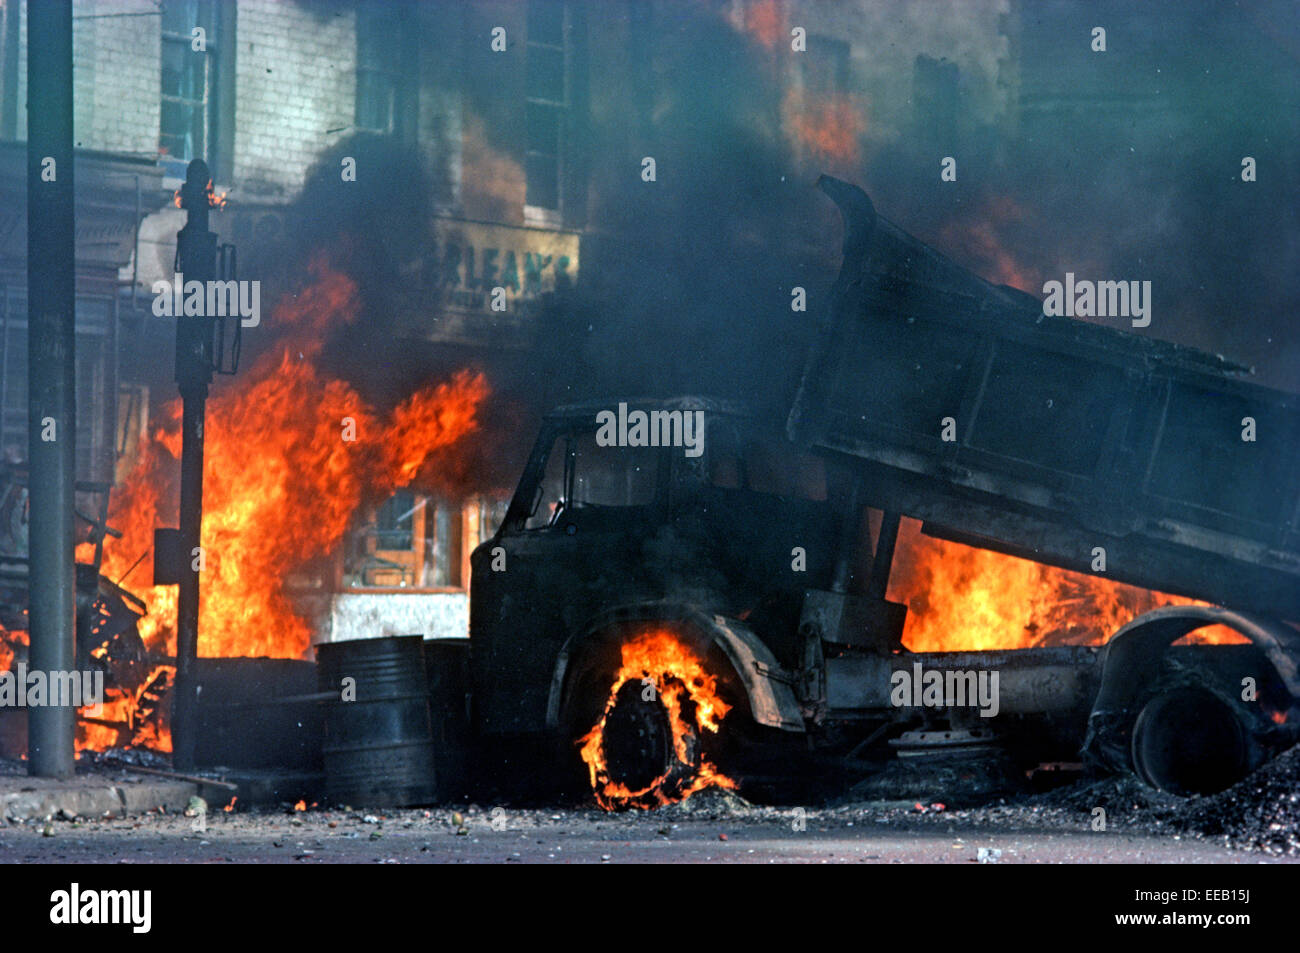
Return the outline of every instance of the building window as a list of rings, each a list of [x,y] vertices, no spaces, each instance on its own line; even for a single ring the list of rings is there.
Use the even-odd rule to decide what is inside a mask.
[[[849,92],[850,58],[850,45],[843,40],[819,35],[809,36],[807,52],[798,58],[803,68],[803,84],[805,92],[821,96],[831,96]]]
[[[482,498],[451,500],[401,491],[362,515],[349,535],[344,564],[344,585],[345,589],[392,588],[423,590],[467,589],[469,552],[494,533],[504,515],[506,502]]]
[[[932,138],[935,130],[952,130],[957,128],[958,118],[961,113],[960,92],[960,72],[957,64],[946,59],[937,60],[924,54],[917,54],[914,63],[913,94],[914,116],[918,129],[924,131]]]
[[[356,24],[357,62],[354,125],[359,132],[411,140],[416,126],[418,59],[414,42],[417,31],[413,21],[414,13],[408,4],[385,0],[381,2],[364,0],[357,5]]]
[[[381,135],[390,135],[399,131],[402,100],[402,26],[399,8],[389,4],[362,3],[357,10],[357,82],[355,108],[355,124],[358,130]]]
[[[18,80],[20,28],[20,0],[0,0],[0,139],[16,139],[18,135]]]
[[[526,26],[526,150],[525,155],[526,205],[534,209],[558,213],[561,209],[561,179],[563,172],[565,129],[569,107],[567,30],[564,4],[559,0],[528,0]]]
[[[216,4],[211,0],[165,0],[162,6],[162,52],[160,136],[159,152],[180,164],[201,157],[215,170],[214,138],[218,33]],[[201,50],[196,50],[195,28],[203,30]]]

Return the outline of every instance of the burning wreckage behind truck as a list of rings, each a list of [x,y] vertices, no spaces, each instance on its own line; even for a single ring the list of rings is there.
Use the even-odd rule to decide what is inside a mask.
[[[1183,794],[1221,790],[1297,740],[1300,634],[1287,620],[1300,620],[1300,411],[1297,397],[1242,381],[1239,366],[1186,348],[1050,314],[1032,295],[975,277],[880,216],[860,189],[826,177],[819,185],[839,205],[845,228],[842,267],[792,409],[776,415],[712,399],[619,400],[557,409],[546,419],[500,530],[473,553],[471,615],[473,695],[478,741],[516,791],[524,778],[590,784],[603,806],[656,806],[713,783],[755,789],[809,777],[847,783],[871,774],[858,791],[896,792],[915,773],[957,767],[971,794],[1005,790],[1037,763],[1082,760],[1094,770],[1135,773],[1156,787]],[[926,535],[1186,597],[1194,604],[1161,607],[1131,620],[1098,646],[1057,646],[980,652],[909,652],[901,642],[908,607],[885,597],[903,516],[921,521]],[[625,405],[655,420],[703,415],[703,453],[597,433]],[[1239,632],[1237,644],[1173,644],[1212,624]]]

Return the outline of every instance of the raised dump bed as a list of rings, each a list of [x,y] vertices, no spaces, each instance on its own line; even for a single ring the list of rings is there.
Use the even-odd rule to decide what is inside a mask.
[[[827,321],[810,356],[788,425],[792,440],[862,460],[864,499],[871,505],[925,520],[927,533],[1086,572],[1093,571],[1101,548],[1107,575],[1129,583],[1292,620],[1300,616],[1300,397],[1244,381],[1244,369],[1210,355],[1136,334],[1043,313],[1042,301],[1027,293],[986,283],[878,215],[863,191],[825,177],[820,186],[838,203],[845,220],[844,258]]]

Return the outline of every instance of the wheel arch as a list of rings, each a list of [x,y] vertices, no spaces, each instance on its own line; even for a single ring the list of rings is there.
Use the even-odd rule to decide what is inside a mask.
[[[1164,652],[1173,642],[1195,630],[1209,625],[1222,624],[1242,634],[1264,654],[1293,698],[1300,698],[1300,633],[1279,621],[1234,610],[1211,606],[1170,606],[1151,611],[1134,619],[1117,631],[1103,650],[1101,680],[1094,710],[1111,709],[1132,701],[1140,677],[1160,662]]]
[[[1264,657],[1295,704],[1300,698],[1300,633],[1279,620],[1215,606],[1168,606],[1143,614],[1119,629],[1102,650],[1098,691],[1090,712],[1083,750],[1084,760],[1116,772],[1131,769],[1128,734],[1146,691],[1157,682],[1166,652],[1174,642],[1198,628],[1221,623],[1244,636]]]
[[[671,623],[680,628],[703,655],[716,646],[727,660],[746,697],[750,715],[756,724],[788,731],[805,731],[801,708],[786,675],[770,650],[744,622],[714,614],[690,604],[656,602],[626,606],[600,613],[566,640],[557,654],[549,690],[546,721],[548,729],[559,730],[571,687],[597,656],[600,648],[607,647],[621,639],[617,628],[630,623]]]

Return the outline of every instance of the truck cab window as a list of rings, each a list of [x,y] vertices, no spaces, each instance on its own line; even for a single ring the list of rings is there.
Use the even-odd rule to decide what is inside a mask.
[[[594,430],[562,434],[557,437],[548,455],[542,479],[536,492],[535,506],[523,527],[528,530],[544,528],[554,523],[560,511],[571,507],[575,512],[586,509],[643,506],[654,500],[660,452],[657,448],[598,446]]]
[[[660,452],[656,447],[602,447],[597,444],[594,431],[577,434],[573,498],[576,506],[625,507],[648,505],[654,498]]]
[[[548,455],[541,481],[536,489],[531,512],[524,524],[526,531],[544,528],[551,524],[562,507],[565,496],[565,464],[572,436],[568,434],[561,434],[554,442]]]

